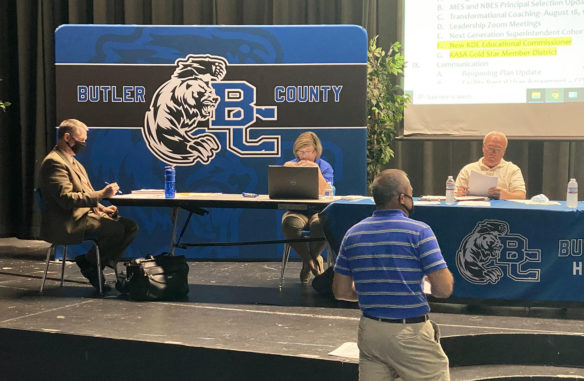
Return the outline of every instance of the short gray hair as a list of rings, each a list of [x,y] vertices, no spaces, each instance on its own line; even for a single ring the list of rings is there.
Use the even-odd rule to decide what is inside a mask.
[[[61,139],[66,134],[64,133],[69,133],[72,135],[80,129],[82,129],[87,130],[88,128],[84,123],[76,119],[66,119],[61,122],[59,126],[58,133],[58,138]]]
[[[493,136],[495,135],[500,136],[504,139],[505,143],[505,148],[506,148],[508,144],[508,140],[506,136],[503,132],[497,131],[490,131],[490,132],[486,134],[483,140],[483,145],[484,145],[488,137]]]
[[[376,206],[384,206],[390,203],[401,194],[407,192],[407,186],[409,182],[406,172],[398,169],[386,169],[378,174],[375,178],[372,185],[372,193]]]

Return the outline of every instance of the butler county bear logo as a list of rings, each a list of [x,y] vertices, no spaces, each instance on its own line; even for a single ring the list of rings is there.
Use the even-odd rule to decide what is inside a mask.
[[[192,165],[197,162],[207,164],[213,159],[221,147],[219,142],[213,134],[207,133],[193,134],[200,122],[210,120],[219,101],[211,84],[214,81],[219,81],[223,79],[226,73],[227,62],[224,58],[210,55],[190,55],[177,61],[175,70],[170,79],[157,89],[153,97],[150,107],[145,116],[143,135],[148,147],[158,158],[167,163],[178,165]]]
[[[461,276],[470,283],[477,284],[497,284],[505,274],[512,281],[529,282],[539,282],[541,271],[538,266],[541,262],[541,249],[528,248],[528,239],[522,235],[510,232],[509,224],[504,221],[486,219],[477,223],[471,233],[464,237],[456,254],[456,265]]]
[[[485,220],[478,223],[472,232],[463,239],[456,256],[456,264],[460,274],[468,281],[472,283],[490,283],[495,284],[500,280],[503,275],[502,270],[494,264],[498,258],[503,246],[499,238],[509,232],[509,227],[506,222],[494,220]]]

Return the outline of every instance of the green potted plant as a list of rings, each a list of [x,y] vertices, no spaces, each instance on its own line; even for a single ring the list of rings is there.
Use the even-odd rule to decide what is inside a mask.
[[[367,149],[367,179],[369,188],[374,178],[387,164],[394,155],[391,145],[396,135],[396,128],[403,117],[403,112],[409,99],[408,95],[404,94],[399,82],[399,77],[402,73],[405,64],[404,57],[399,51],[401,47],[400,42],[395,42],[387,52],[377,45],[377,36],[370,41],[368,52],[367,89],[368,126]]]

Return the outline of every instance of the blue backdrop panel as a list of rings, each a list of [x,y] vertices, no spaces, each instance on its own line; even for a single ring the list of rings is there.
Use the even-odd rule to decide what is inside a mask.
[[[125,193],[135,189],[162,189],[164,165],[176,165],[177,192],[267,193],[267,165],[283,163],[293,158],[292,145],[299,133],[310,130],[316,132],[323,143],[323,158],[332,164],[335,172],[334,182],[338,194],[366,194],[366,84],[367,38],[365,31],[359,26],[264,26],[230,27],[65,25],[56,30],[57,117],[59,121],[68,118],[80,119],[90,127],[87,149],[78,157],[85,165],[96,188],[102,188],[104,182],[117,181]],[[190,242],[247,241],[281,239],[280,221],[283,211],[230,209],[213,209],[208,216],[194,216],[183,240]],[[142,230],[126,254],[131,257],[168,250],[171,231],[169,210],[162,208],[125,208],[120,213],[137,221]],[[279,258],[282,245],[231,247],[200,247],[178,252],[194,258],[229,258],[256,259]]]
[[[539,301],[584,302],[584,294],[580,291],[584,273],[584,203],[580,202],[577,210],[567,208],[565,204],[554,206],[526,205],[509,201],[491,201],[491,207],[474,207],[458,205],[416,205],[413,218],[428,223],[435,233],[445,259],[455,278],[453,298]],[[358,202],[338,201],[325,208],[332,249],[338,249],[344,233],[355,223],[371,215],[376,207],[370,199]]]

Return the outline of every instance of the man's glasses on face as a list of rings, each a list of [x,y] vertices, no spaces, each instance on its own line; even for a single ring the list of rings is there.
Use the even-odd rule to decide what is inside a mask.
[[[491,146],[487,145],[486,147],[485,145],[486,150],[491,153],[499,154],[504,151],[504,148]]]
[[[408,198],[412,200],[413,202],[413,197],[407,194],[403,193],[402,194],[403,196]]]

